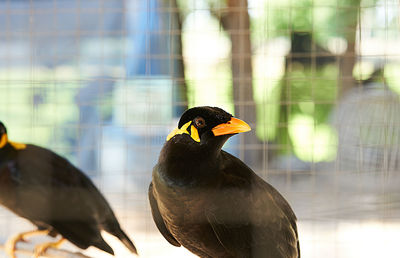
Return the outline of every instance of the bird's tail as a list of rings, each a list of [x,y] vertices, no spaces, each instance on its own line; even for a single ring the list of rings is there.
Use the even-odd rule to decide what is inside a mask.
[[[117,237],[131,252],[137,255],[138,255],[137,249],[133,243],[124,231],[119,227],[117,228],[113,228],[115,229],[109,232],[110,233]]]
[[[120,230],[120,235],[118,237],[131,252],[136,254],[137,256],[138,254],[137,250],[136,248],[132,241],[131,241],[124,231]]]
[[[92,245],[112,255],[114,255],[114,252],[112,248],[101,238],[96,242]]]
[[[59,222],[53,222],[53,226],[56,231],[69,241],[77,246],[82,249],[86,249],[90,246],[94,246],[114,256],[114,250],[105,242],[100,233],[98,229],[91,224],[85,222],[79,221],[65,221],[61,223]]]

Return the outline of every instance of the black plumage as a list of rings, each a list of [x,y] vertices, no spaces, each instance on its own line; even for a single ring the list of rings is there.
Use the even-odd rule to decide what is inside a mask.
[[[131,252],[137,253],[135,246],[121,228],[110,206],[103,196],[87,176],[65,159],[50,150],[33,145],[14,143],[8,140],[5,126],[0,121],[0,203],[18,215],[29,220],[40,229],[49,229],[52,236],[59,234],[80,248],[85,249],[94,246],[113,255],[113,250],[103,239],[100,232],[104,230],[120,239]]]
[[[153,170],[153,177],[149,189],[149,198],[154,220],[159,230],[168,242],[176,246],[183,246],[200,257],[243,257],[294,258],[300,257],[299,243],[296,222],[296,216],[287,202],[273,187],[258,176],[240,160],[221,149],[227,139],[236,133],[247,131],[251,129],[242,121],[234,118],[222,109],[209,107],[198,107],[187,110],[182,116],[178,126],[168,137],[166,142],[161,151],[158,163]],[[197,141],[196,133],[200,136]]]

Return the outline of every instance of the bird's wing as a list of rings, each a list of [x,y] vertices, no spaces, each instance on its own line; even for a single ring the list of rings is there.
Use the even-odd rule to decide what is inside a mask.
[[[66,238],[81,248],[86,248],[90,245],[100,246],[104,246],[100,231],[103,228],[111,227],[119,225],[111,208],[103,196],[87,176],[68,161],[60,156],[46,149],[31,145],[27,145],[26,149],[20,151],[18,155],[18,177],[16,192],[17,198],[17,202],[15,206],[10,208],[18,214],[30,220],[36,224],[43,223],[51,226]],[[111,253],[110,248],[100,248]]]
[[[250,254],[251,246],[251,227],[250,223],[244,222],[240,223],[232,220],[235,218],[237,219],[238,215],[230,212],[224,212],[222,206],[218,209],[207,209],[206,214],[205,214],[208,222],[212,228],[217,238],[221,244],[232,256],[237,257],[246,257]]]
[[[206,216],[217,237],[223,246],[234,256],[245,257],[252,256],[257,257],[261,256],[266,257],[298,257],[296,218],[288,203],[274,188],[257,176],[254,172],[238,159],[227,153],[223,153],[223,174],[218,194],[213,206],[206,210]]]
[[[80,216],[76,221],[66,221],[62,219],[54,226],[59,230],[64,229],[64,234],[77,232],[66,232],[70,229],[78,231],[81,223],[87,223],[86,230],[90,232],[88,227],[92,226],[91,235],[96,238],[96,242],[91,244],[110,253],[113,250],[104,242],[100,234],[100,230],[103,229],[118,238],[132,253],[137,253],[136,247],[126,234],[121,228],[117,219],[112,209],[107,201],[98,189],[86,175],[67,160],[54,153],[50,152],[53,157],[51,164],[53,169],[51,175],[53,188],[59,189],[59,191],[54,191],[56,194],[53,202],[55,206],[70,204],[65,206],[67,210],[60,208],[61,213],[56,214],[54,218],[63,218],[65,213],[70,217]]]
[[[52,200],[52,204],[57,206],[62,214],[66,215],[70,212],[82,212],[79,216],[92,214],[99,217],[95,219],[105,219],[97,221],[100,223],[105,222],[110,216],[114,219],[112,210],[108,203],[100,192],[86,175],[64,158],[46,149],[31,145],[28,145],[27,149],[20,152],[18,159],[19,168],[21,172],[22,186],[36,190],[38,195],[41,195],[48,200]]]
[[[154,184],[150,183],[148,194],[149,194],[149,200],[151,208],[153,219],[158,229],[167,241],[171,244],[178,247],[182,245],[172,236],[172,235],[167,228],[161,215],[155,198],[153,192],[153,185]]]

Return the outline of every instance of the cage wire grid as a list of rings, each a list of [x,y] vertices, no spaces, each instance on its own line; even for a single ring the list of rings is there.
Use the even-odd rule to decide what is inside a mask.
[[[152,169],[167,135],[176,125],[180,115],[186,108],[199,105],[219,106],[249,122],[253,129],[252,134],[233,136],[224,149],[239,157],[282,193],[292,206],[298,218],[302,257],[398,257],[395,240],[400,236],[399,175],[399,112],[400,72],[399,57],[400,29],[399,2],[392,0],[343,1],[339,0],[304,0],[300,1],[244,0],[231,1],[115,0],[69,1],[65,0],[7,1],[0,2],[0,120],[7,125],[11,140],[33,143],[50,149],[67,158],[89,175],[105,196],[115,211],[123,228],[134,241],[142,257],[194,257],[187,250],[169,245],[157,230],[152,220],[147,195]],[[9,236],[33,228],[30,223],[1,207],[0,212],[0,243],[4,243]],[[128,251],[112,237],[105,236],[118,257],[130,257]],[[104,253],[91,248],[83,253],[93,257],[110,257]],[[62,247],[74,251],[79,250],[70,243]]]

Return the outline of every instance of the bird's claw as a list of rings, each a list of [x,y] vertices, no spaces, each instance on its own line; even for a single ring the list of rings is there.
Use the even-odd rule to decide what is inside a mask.
[[[5,248],[5,253],[11,258],[16,258],[15,254],[17,242],[29,242],[24,238],[31,236],[43,234],[48,234],[49,232],[49,230],[34,230],[32,231],[31,231],[20,233],[9,238],[5,244],[4,250]]]
[[[38,258],[42,255],[48,250],[46,249],[53,248],[59,248],[60,245],[64,242],[64,238],[61,238],[61,239],[55,242],[48,242],[36,245],[34,251],[33,258]]]
[[[47,249],[51,247],[51,243],[45,243],[37,245],[36,244],[34,251],[34,253],[32,257],[35,258],[39,258],[42,254],[46,252]]]
[[[15,253],[16,248],[16,244],[19,242],[27,242],[24,238],[24,234],[22,233],[11,237],[12,238],[9,238],[5,244],[5,253],[11,258],[16,258]]]

